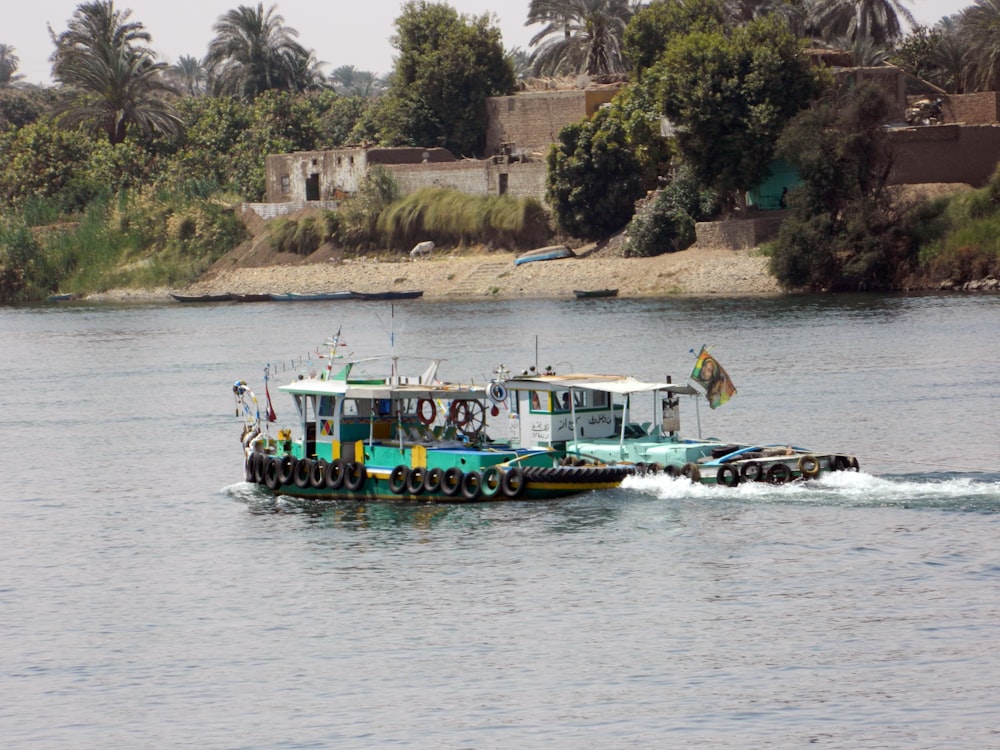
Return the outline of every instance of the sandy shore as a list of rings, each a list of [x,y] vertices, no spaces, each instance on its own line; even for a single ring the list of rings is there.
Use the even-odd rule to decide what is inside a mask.
[[[578,251],[579,257],[514,266],[514,252],[440,253],[416,260],[388,260],[372,258],[341,259],[216,268],[188,288],[173,291],[186,294],[234,293],[243,294],[297,292],[302,293],[350,290],[365,292],[422,290],[425,298],[549,298],[572,297],[574,290],[617,289],[619,297],[780,295],[778,284],[767,273],[767,258],[754,251],[693,247],[684,251],[651,258],[631,258]],[[169,289],[148,290],[117,290],[90,298],[129,301],[169,299]]]

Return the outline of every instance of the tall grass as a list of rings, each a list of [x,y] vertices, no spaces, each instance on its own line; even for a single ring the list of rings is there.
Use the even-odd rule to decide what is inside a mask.
[[[387,246],[407,248],[416,242],[430,239],[439,244],[454,245],[482,244],[493,247],[515,248],[537,246],[551,234],[544,207],[535,198],[520,198],[509,196],[478,196],[441,188],[425,188],[410,194],[391,204],[378,217],[377,228]]]

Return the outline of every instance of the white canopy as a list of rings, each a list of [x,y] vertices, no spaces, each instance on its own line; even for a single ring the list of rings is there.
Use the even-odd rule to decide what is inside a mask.
[[[657,391],[693,395],[700,393],[690,385],[660,382],[649,382],[641,381],[631,376],[590,374],[518,376],[505,382],[508,388],[524,390],[552,391],[574,389],[584,389],[626,395],[642,392]]]

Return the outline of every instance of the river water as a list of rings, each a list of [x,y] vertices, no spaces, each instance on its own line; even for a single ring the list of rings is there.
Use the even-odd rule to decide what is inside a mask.
[[[368,302],[44,307],[0,310],[0,404],[7,436],[0,506],[0,733],[4,747],[384,748],[867,747],[932,748],[1000,747],[1000,427],[1000,296],[809,297],[783,299],[410,302],[394,306]],[[686,432],[737,441],[784,442],[857,454],[863,470],[804,485],[703,487],[661,477],[631,478],[618,490],[541,503],[500,503],[469,506],[339,505],[307,513],[244,482],[231,383],[244,377],[261,393],[264,363],[279,371],[272,384],[317,365],[312,351],[340,327],[352,354],[445,355],[444,378],[485,380],[498,363],[684,380],[702,343],[725,365],[740,393],[718,411],[688,399],[681,405]],[[290,417],[290,405],[275,393],[278,417]]]

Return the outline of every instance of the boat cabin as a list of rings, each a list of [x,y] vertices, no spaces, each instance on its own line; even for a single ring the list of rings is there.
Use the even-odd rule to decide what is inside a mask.
[[[576,374],[558,375],[547,374],[512,377],[504,382],[504,387],[510,391],[511,411],[511,439],[515,444],[545,446],[564,450],[567,443],[583,439],[613,438],[621,435],[632,438],[654,434],[676,435],[680,429],[678,394],[698,394],[691,386],[669,383],[650,383],[619,375]]]

